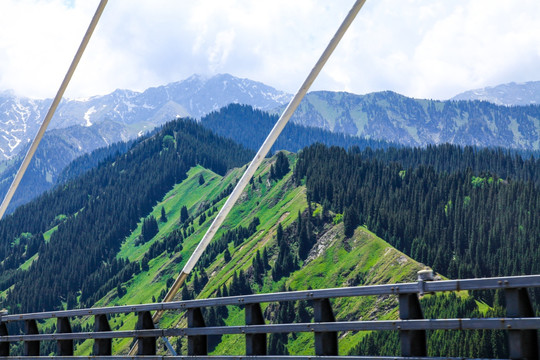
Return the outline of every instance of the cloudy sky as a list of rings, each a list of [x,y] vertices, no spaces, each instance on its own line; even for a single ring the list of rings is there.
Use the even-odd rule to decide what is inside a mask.
[[[140,90],[184,79],[195,73],[211,76],[217,73],[229,73],[238,77],[253,79],[292,93],[299,87],[355,0],[205,0],[189,1],[167,0],[110,0],[66,94],[67,98],[76,98],[108,93],[117,88]],[[540,0],[368,0],[312,89],[340,90],[362,94],[374,91],[392,90],[412,97],[446,99],[462,91],[514,81],[521,82],[540,80]],[[0,90],[13,89],[17,94],[37,98],[52,97],[58,88],[100,0],[2,0],[0,4]]]

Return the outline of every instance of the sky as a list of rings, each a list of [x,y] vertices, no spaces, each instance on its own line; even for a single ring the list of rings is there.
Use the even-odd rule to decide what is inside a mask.
[[[207,0],[189,1],[167,0],[110,0],[65,95],[68,99],[107,94],[118,88],[142,91],[147,88],[185,79],[194,74],[209,76],[225,73],[258,81],[290,93],[296,92],[353,4],[354,0]],[[463,91],[511,82],[539,81],[540,74],[540,0],[368,0],[313,86],[312,90],[346,91],[361,94],[377,91],[390,90],[415,98],[447,99]],[[49,98],[55,95],[100,0],[2,0],[0,4],[0,91],[11,89],[18,95],[35,98]]]

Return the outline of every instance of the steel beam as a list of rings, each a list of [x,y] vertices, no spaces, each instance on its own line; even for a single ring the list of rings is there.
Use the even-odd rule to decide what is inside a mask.
[[[196,335],[194,336],[188,336],[188,355],[207,355],[207,335]],[[203,315],[202,314],[201,308],[192,308],[188,310],[188,328],[193,328],[206,327]]]
[[[527,330],[509,330],[508,334],[509,344],[510,359],[519,359],[538,360],[539,356],[538,349],[538,338],[536,329],[531,329]],[[526,288],[519,288],[515,289],[508,289],[505,291],[507,316],[512,317],[519,318],[534,317],[535,315],[528,292]]]
[[[337,330],[332,332],[315,332],[315,354],[318,356],[338,355],[338,343]],[[328,322],[336,322],[329,299],[321,299],[313,301],[314,311],[314,317],[315,323]]]
[[[74,356],[73,347],[73,340],[57,340],[57,355],[62,356]],[[61,317],[57,319],[57,328],[56,333],[72,333],[71,326],[68,317]]]
[[[24,345],[23,356],[40,356],[40,341],[25,341]],[[25,323],[25,335],[39,334],[36,321],[34,320],[26,320]]]
[[[246,356],[261,355],[267,355],[267,333],[261,333],[259,334],[246,334]],[[246,325],[264,325],[265,323],[263,315],[260,304],[248,304],[245,308],[245,321]]]
[[[426,334],[426,330],[400,330],[401,353],[403,357],[420,356],[427,356]],[[420,319],[424,319],[417,294],[399,294],[399,312],[401,320]]]
[[[99,356],[106,355],[112,355],[112,338],[105,338],[103,339],[95,339],[93,347],[93,355]],[[95,315],[94,332],[110,332],[111,330],[106,314]]]

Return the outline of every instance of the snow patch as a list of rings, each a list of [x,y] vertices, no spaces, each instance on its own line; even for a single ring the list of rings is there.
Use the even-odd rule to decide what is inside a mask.
[[[88,127],[92,126],[92,124],[90,120],[90,116],[94,113],[96,112],[95,106],[93,106],[85,112],[84,116],[83,116],[86,121],[86,122],[85,126]]]
[[[22,141],[18,138],[12,135],[13,137],[13,139],[9,140],[8,145],[10,147],[11,153],[21,142]],[[14,145],[12,145],[12,140],[16,141]]]

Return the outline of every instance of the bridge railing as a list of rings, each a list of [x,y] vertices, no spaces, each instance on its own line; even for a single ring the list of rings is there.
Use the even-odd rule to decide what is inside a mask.
[[[0,314],[0,357],[14,359],[10,354],[10,343],[24,342],[23,359],[40,358],[40,341],[57,341],[57,357],[68,358],[88,358],[74,356],[73,340],[94,339],[92,359],[133,358],[128,356],[112,356],[112,338],[131,338],[138,341],[138,355],[150,359],[178,359],[201,358],[224,359],[270,359],[313,359],[313,356],[287,356],[267,355],[267,334],[314,332],[315,356],[330,359],[367,359],[360,356],[338,356],[338,331],[392,330],[399,331],[402,357],[427,359],[426,330],[508,330],[510,359],[538,359],[538,341],[537,331],[540,327],[540,318],[535,316],[528,289],[540,286],[540,275],[440,281],[430,281],[429,274],[420,272],[418,282],[408,283],[351,287],[261,294],[172,302],[21,314]],[[502,289],[506,292],[506,318],[494,318],[424,319],[418,296],[427,293],[468,290],[485,290]],[[399,300],[399,320],[373,321],[336,321],[329,299],[344,297],[395,295]],[[262,312],[261,303],[290,301],[308,300],[314,304],[314,323],[266,324]],[[205,323],[202,312],[202,308],[228,305],[243,305],[245,310],[245,325],[208,327]],[[209,335],[241,334],[245,336],[245,356],[207,356],[207,339]],[[158,310],[187,310],[187,328],[156,329],[152,321],[151,311]],[[156,340],[161,337],[188,337],[188,356],[156,356]],[[108,321],[109,314],[138,313],[137,329],[112,331]],[[70,317],[94,316],[94,332],[72,332]],[[39,333],[37,320],[57,319],[56,333]],[[9,335],[7,324],[11,322],[25,322],[25,334]]]

